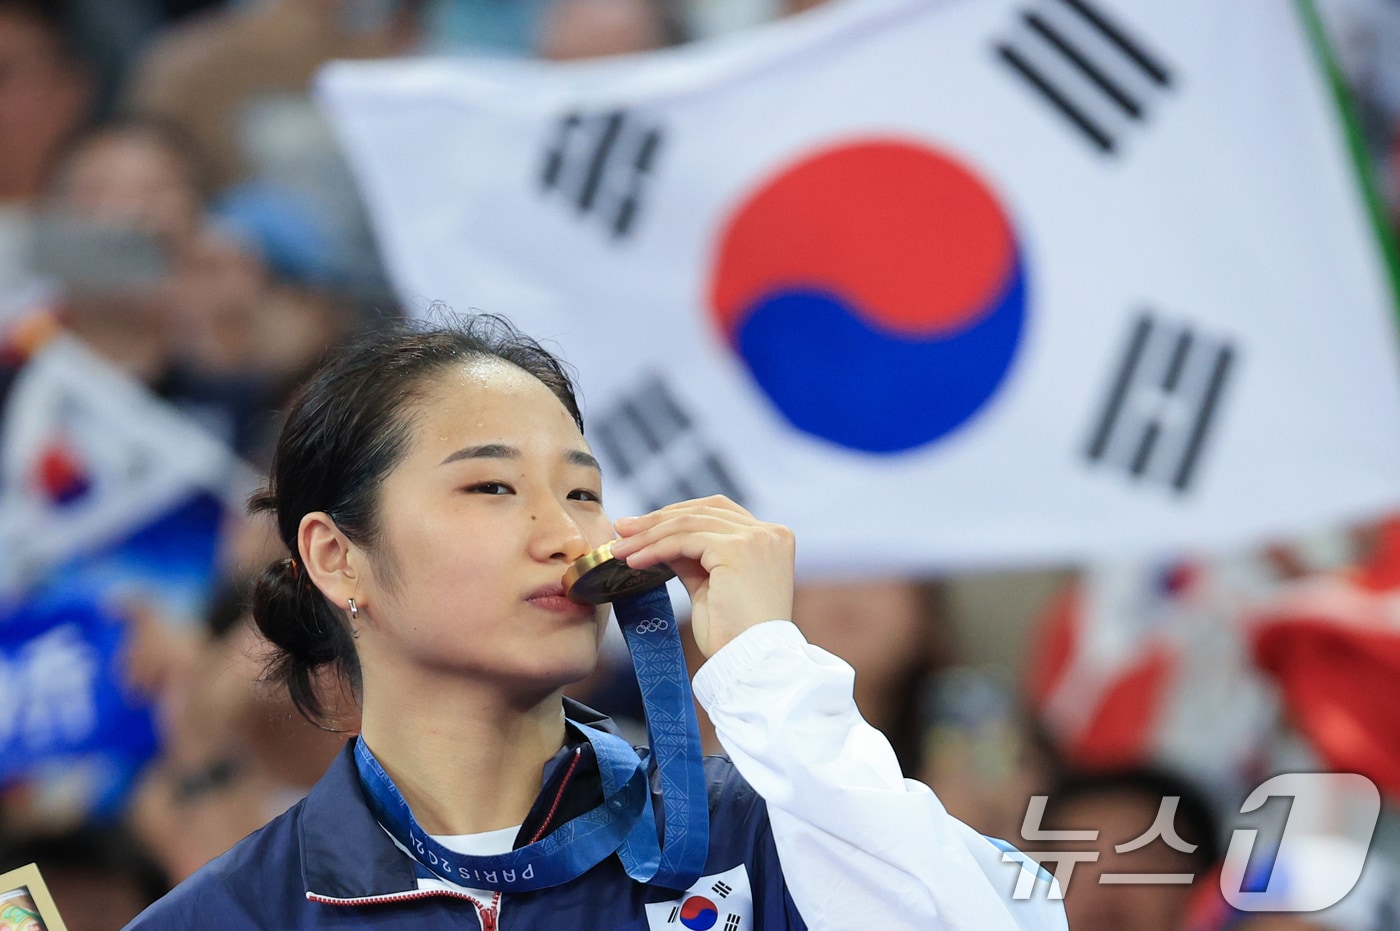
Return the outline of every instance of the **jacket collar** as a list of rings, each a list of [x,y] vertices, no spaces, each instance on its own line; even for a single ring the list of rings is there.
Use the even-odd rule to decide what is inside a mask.
[[[345,746],[307,796],[299,824],[302,878],[308,898],[363,905],[366,899],[379,900],[431,894],[418,890],[413,860],[396,845],[370,811],[361,786],[351,741]],[[602,799],[601,784],[591,746],[572,728],[568,729],[565,745],[545,766],[542,788],[515,841],[517,848],[598,804]],[[618,730],[609,718],[569,699],[564,699],[567,718],[616,734]]]

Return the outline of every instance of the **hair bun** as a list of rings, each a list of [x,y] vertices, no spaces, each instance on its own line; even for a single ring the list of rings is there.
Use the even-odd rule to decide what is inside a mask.
[[[314,721],[321,717],[321,705],[315,690],[316,672],[322,667],[344,661],[344,656],[355,656],[353,641],[344,621],[306,575],[297,561],[289,556],[270,563],[253,585],[252,612],[259,631],[280,651],[267,670],[270,679],[286,681],[293,703]]]

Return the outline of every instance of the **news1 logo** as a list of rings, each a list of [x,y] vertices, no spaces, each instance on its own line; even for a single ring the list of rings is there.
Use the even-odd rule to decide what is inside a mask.
[[[1360,881],[1381,809],[1380,791],[1368,777],[1352,773],[1283,773],[1267,780],[1252,791],[1239,808],[1241,817],[1258,813],[1274,798],[1291,803],[1277,844],[1261,843],[1261,829],[1240,826],[1232,831],[1220,872],[1220,891],[1225,901],[1238,912],[1316,912],[1338,904]],[[1315,875],[1307,885],[1291,884],[1286,897],[1281,893],[1290,881],[1279,865],[1297,861],[1300,850],[1316,837],[1314,826],[1325,819],[1342,796],[1349,804],[1349,837],[1364,834],[1366,843],[1337,846],[1325,875]],[[1099,850],[1037,850],[1003,851],[1002,860],[1022,867],[1011,897],[1022,900],[1031,897],[1038,880],[1048,877],[1024,869],[1026,856],[1038,861],[1043,871],[1053,864],[1054,883],[1046,884],[1049,899],[1063,899],[1077,864],[1098,861]],[[1126,854],[1160,840],[1178,852],[1189,853],[1197,847],[1182,838],[1175,827],[1179,796],[1163,797],[1152,825],[1139,837],[1114,846],[1115,853]],[[1098,829],[1047,829],[1042,827],[1048,796],[1031,796],[1021,830],[1021,841],[1059,844],[1096,841]],[[1100,873],[1098,883],[1108,885],[1149,884],[1191,884],[1197,876],[1191,873]]]

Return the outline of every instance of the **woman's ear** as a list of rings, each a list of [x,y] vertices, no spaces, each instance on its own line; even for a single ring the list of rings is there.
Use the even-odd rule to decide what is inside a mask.
[[[309,577],[332,604],[342,605],[356,593],[363,561],[361,551],[339,528],[327,512],[318,511],[306,514],[301,520],[297,536],[299,556]]]

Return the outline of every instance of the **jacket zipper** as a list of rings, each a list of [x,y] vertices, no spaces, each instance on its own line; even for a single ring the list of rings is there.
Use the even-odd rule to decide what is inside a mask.
[[[328,897],[313,893],[307,893],[307,899],[322,904],[344,906],[354,906],[409,901],[427,897],[440,896],[459,898],[472,903],[477,912],[483,931],[497,931],[501,892],[495,892],[491,905],[487,905],[475,897],[468,894],[447,890],[418,890],[375,896],[359,897],[351,899],[341,899]]]
[[[539,841],[545,834],[556,813],[561,802],[564,791],[576,769],[582,754],[582,747],[575,749],[572,760],[562,779],[550,809],[540,826],[529,842],[534,843]]]
[[[483,931],[497,931],[498,911],[501,895],[499,891],[494,894],[491,906],[486,906],[480,903],[476,903],[478,915]]]

